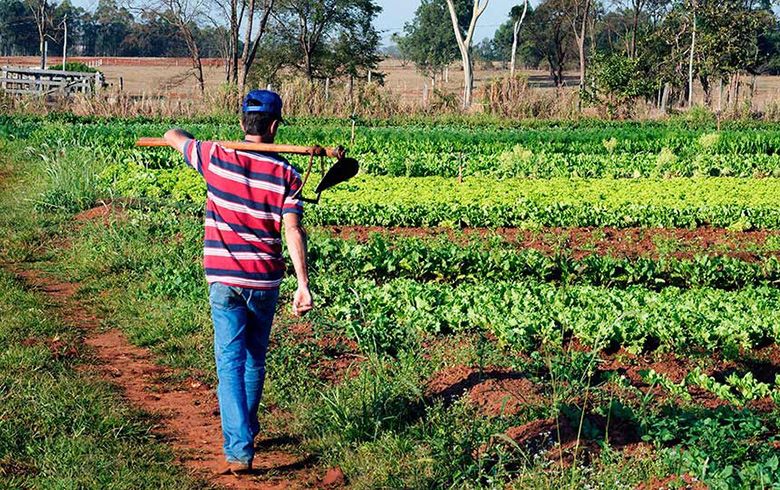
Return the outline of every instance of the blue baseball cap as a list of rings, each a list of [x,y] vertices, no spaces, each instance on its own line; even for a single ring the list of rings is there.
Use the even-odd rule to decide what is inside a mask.
[[[281,97],[273,91],[256,89],[249,92],[245,97],[242,104],[242,109],[244,113],[257,112],[268,114],[282,120],[282,107],[283,105]]]

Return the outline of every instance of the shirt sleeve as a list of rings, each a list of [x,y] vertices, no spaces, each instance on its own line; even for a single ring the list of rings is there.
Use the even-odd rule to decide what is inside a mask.
[[[209,164],[214,144],[213,142],[190,139],[185,142],[183,155],[186,163],[203,175]]]
[[[300,176],[297,171],[292,170],[290,177],[290,182],[283,206],[282,215],[289,213],[293,213],[301,215],[303,214],[303,202],[301,199],[301,193],[298,193],[302,186],[302,181]]]

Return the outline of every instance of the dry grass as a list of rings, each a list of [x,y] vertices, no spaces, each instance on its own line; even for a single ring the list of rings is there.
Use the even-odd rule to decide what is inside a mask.
[[[214,115],[232,112],[238,97],[236,89],[225,84],[224,69],[217,60],[206,60],[204,71],[206,78],[206,96],[201,96],[187,59],[147,59],[105,58],[99,68],[106,76],[109,87],[101,96],[92,98],[78,97],[65,101],[35,98],[13,101],[0,96],[0,111],[36,113],[65,110],[84,115],[183,117]],[[384,74],[381,86],[376,77],[372,83],[357,82],[351,87],[344,81],[330,83],[327,94],[324,81],[309,81],[293,78],[274,88],[284,97],[287,115],[383,117],[412,114],[433,115],[461,112],[462,70],[455,63],[449,68],[447,77],[438,77],[435,81],[418,73],[412,65],[395,60],[384,60],[378,70]],[[597,117],[606,116],[597,108],[587,108],[581,113],[577,112],[576,75],[568,72],[565,77],[566,87],[558,89],[553,87],[546,71],[523,70],[515,79],[509,79],[507,69],[499,63],[477,65],[475,72],[475,105],[469,112],[483,112],[500,117],[515,118],[575,118],[581,115]],[[752,101],[745,103],[746,88],[742,92],[742,100],[736,108],[724,114],[724,118],[745,117],[757,114],[768,120],[780,121],[780,77],[757,77]],[[639,119],[664,117],[649,104],[635,104],[631,117]],[[36,62],[35,58],[3,59],[7,63],[27,64]],[[695,99],[700,105],[704,98],[700,87],[695,87]]]

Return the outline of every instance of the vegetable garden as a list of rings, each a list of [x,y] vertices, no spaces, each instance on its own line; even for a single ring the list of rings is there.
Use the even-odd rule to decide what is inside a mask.
[[[337,121],[303,119],[280,129],[281,143],[347,145],[361,164],[361,175],[327,193],[305,212],[316,310],[304,324],[283,312],[273,334],[267,403],[293,412],[289,429],[320,461],[343,468],[349,485],[361,488],[381,487],[651,488],[685,483],[710,488],[780,488],[780,128],[747,122],[718,128],[679,121],[652,123],[433,124],[424,121],[357,126],[353,137],[349,126]],[[115,291],[116,300],[97,305],[116,322],[122,322],[132,342],[153,348],[165,364],[211,372],[209,328],[200,262],[204,184],[172,151],[134,149],[137,137],[161,135],[170,123],[125,120],[7,118],[0,120],[0,139],[21,158],[41,163],[40,186],[31,202],[38,213],[78,214],[101,200],[123,208],[121,220],[91,222],[63,233],[77,244],[59,255],[62,270],[99,290]],[[238,139],[238,127],[231,121],[182,122],[186,129],[202,138]],[[289,297],[295,281],[284,281],[281,292]]]

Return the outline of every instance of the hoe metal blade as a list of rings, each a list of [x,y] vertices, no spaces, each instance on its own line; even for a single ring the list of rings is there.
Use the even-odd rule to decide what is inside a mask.
[[[342,158],[337,161],[325,174],[315,190],[317,194],[340,183],[348,180],[353,177],[358,173],[359,167],[358,161],[352,158]]]

